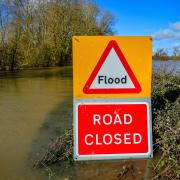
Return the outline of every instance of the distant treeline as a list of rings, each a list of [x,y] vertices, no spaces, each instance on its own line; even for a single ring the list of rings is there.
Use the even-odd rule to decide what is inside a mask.
[[[163,48],[156,50],[156,52],[154,52],[153,57],[153,59],[158,60],[180,60],[180,48],[178,47],[174,47],[172,50],[172,55],[169,55],[168,50]]]
[[[0,3],[0,70],[13,70],[28,67],[39,67],[62,66],[71,64],[71,39],[73,35],[113,35],[112,27],[114,20],[113,16],[109,12],[101,11],[96,4],[89,0],[17,0],[1,0]]]

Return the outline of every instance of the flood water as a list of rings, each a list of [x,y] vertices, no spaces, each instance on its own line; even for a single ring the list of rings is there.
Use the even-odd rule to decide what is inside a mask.
[[[162,61],[154,60],[153,63],[153,70],[155,71],[160,69],[161,70],[165,70],[163,71],[169,72],[175,74],[180,74],[180,61],[178,60],[176,61],[172,60]]]
[[[12,73],[4,73],[0,72],[0,179],[4,180],[39,179],[48,179],[52,176],[52,179],[101,179],[106,180],[120,179],[120,173],[124,165],[128,165],[130,168],[131,177],[125,179],[148,179],[149,175],[148,161],[144,160],[128,161],[105,161],[76,163],[72,166],[65,167],[65,163],[53,168],[56,169],[55,175],[49,175],[54,173],[47,169],[32,169],[32,163],[37,153],[45,151],[49,143],[55,137],[64,132],[65,129],[72,127],[72,69],[68,67],[65,68],[54,68],[39,70],[29,70]]]
[[[50,142],[50,137],[51,139],[66,128],[71,126],[72,123],[71,114],[66,114],[66,108],[72,109],[72,83],[71,68],[55,68],[57,69],[37,70],[29,70],[16,73],[12,73],[0,74],[0,165],[0,179],[4,180],[9,179],[40,179],[40,176],[38,172],[32,169],[31,157],[37,151]],[[63,112],[67,115],[62,115]]]

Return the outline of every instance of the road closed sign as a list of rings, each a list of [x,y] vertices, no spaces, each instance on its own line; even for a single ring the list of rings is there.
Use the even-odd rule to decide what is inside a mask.
[[[94,37],[82,36],[75,36],[73,39],[73,72],[74,120],[74,159],[77,160],[120,159],[143,158],[148,158],[152,157],[152,133],[151,110],[151,86],[152,64],[152,42],[151,37],[128,37],[98,36]]]

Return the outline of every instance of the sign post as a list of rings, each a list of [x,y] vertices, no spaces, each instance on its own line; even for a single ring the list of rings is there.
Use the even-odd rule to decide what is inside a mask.
[[[141,158],[149,158],[153,156],[152,151],[152,133],[151,110],[151,87],[152,65],[152,41],[151,37],[124,37],[104,36],[75,36],[73,39],[73,81],[74,85],[73,89],[74,103],[74,159],[77,160],[120,159]]]

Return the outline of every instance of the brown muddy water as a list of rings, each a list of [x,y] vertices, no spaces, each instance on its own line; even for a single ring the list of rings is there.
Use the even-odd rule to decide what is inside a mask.
[[[40,169],[33,169],[32,165],[34,160],[44,152],[52,139],[63,133],[66,128],[72,127],[72,69],[68,67],[64,68],[54,68],[39,70],[29,70],[12,73],[0,73],[0,179],[5,180],[25,180],[63,179],[92,180],[90,179],[105,180],[132,179],[136,180],[143,179],[149,179],[150,168],[149,167],[149,161],[144,160],[128,161],[117,161],[79,162],[72,165],[67,165],[67,163],[63,163],[56,166],[48,167]],[[120,174],[128,169],[128,173],[123,175]]]

